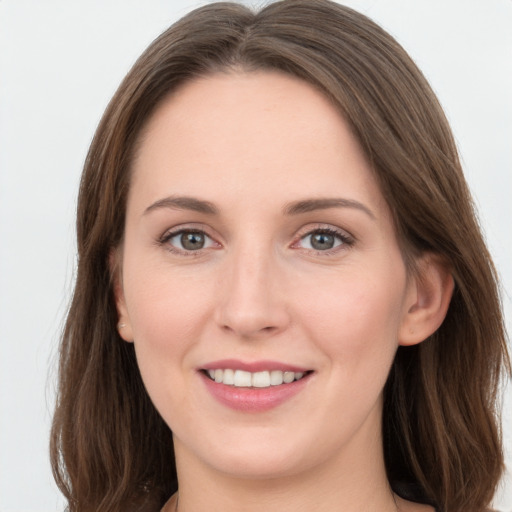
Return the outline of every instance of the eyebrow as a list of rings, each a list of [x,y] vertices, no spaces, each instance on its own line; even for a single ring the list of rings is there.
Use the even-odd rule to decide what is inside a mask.
[[[293,202],[286,205],[283,212],[288,215],[296,215],[319,210],[323,210],[333,208],[350,208],[360,210],[369,216],[372,220],[376,220],[374,213],[369,208],[359,201],[343,198],[322,198],[318,199],[310,199]]]
[[[213,215],[218,214],[218,209],[210,202],[187,196],[169,196],[155,202],[145,209],[144,215],[152,211],[163,208],[167,208],[179,210],[189,210],[201,213]]]
[[[359,210],[368,215],[371,219],[375,220],[376,218],[372,211],[362,203],[355,200],[343,198],[322,198],[318,199],[311,199],[301,200],[289,203],[284,207],[283,211],[285,215],[299,215],[305,213],[333,208],[351,208]],[[218,208],[211,202],[188,196],[170,196],[161,199],[153,203],[145,209],[144,215],[152,211],[163,208],[167,208],[179,210],[188,210],[211,215],[217,215],[219,212]]]

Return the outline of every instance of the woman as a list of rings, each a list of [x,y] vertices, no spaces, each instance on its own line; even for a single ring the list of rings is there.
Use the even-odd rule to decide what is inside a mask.
[[[60,391],[52,435],[52,456],[56,478],[72,510],[276,510],[483,511],[489,505],[503,468],[496,409],[497,386],[508,360],[494,268],[481,236],[448,124],[428,84],[402,48],[378,26],[360,14],[326,0],[287,0],[269,5],[256,14],[237,4],[213,4],[192,12],[159,37],[139,59],[114,96],[97,131],[86,162],[80,190],[77,229],[79,260],[76,287],[62,342]]]

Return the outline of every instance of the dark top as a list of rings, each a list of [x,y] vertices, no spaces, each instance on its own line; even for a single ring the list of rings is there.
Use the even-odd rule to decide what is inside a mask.
[[[392,484],[392,488],[395,493],[402,498],[409,501],[427,505],[432,506],[436,512],[441,512],[441,510],[425,496],[423,489],[418,485],[413,483],[407,482],[400,482],[394,481]]]

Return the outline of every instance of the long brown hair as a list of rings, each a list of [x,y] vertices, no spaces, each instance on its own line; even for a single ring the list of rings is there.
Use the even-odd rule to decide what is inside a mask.
[[[270,4],[257,13],[235,3],[216,3],[197,9],[176,23],[152,43],[125,78],[105,112],[88,153],[80,187],[77,218],[78,266],[75,291],[62,337],[59,390],[51,438],[51,455],[56,481],[67,498],[70,511],[122,511],[161,506],[177,486],[171,432],[155,410],[141,382],[132,344],[124,343],[117,333],[109,254],[122,241],[131,161],[142,128],[164,97],[192,78],[219,71],[277,69],[305,80],[327,94],[351,126],[373,168],[391,210],[406,262],[427,250],[439,254],[450,265],[456,286],[447,317],[437,332],[419,346],[399,348],[385,390],[383,421],[384,452],[389,480],[395,491],[407,497],[411,488],[424,500],[447,512],[483,511],[491,500],[504,467],[496,402],[501,377],[509,366],[496,274],[480,231],[449,126],[433,92],[417,67],[393,38],[365,16],[328,0],[286,0]]]

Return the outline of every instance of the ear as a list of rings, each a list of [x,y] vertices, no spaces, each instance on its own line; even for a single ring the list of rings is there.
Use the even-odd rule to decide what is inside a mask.
[[[427,253],[416,261],[416,272],[411,277],[398,338],[399,344],[405,346],[415,345],[423,341],[436,331],[444,321],[454,289],[454,280],[449,267],[438,254]]]
[[[112,285],[118,317],[117,328],[118,332],[122,339],[128,342],[133,342],[133,338],[132,329],[126,305],[122,280],[122,268],[121,263],[122,253],[122,249],[118,248],[111,250],[109,254],[109,265]]]

